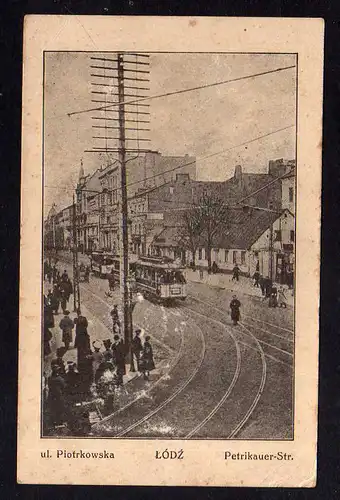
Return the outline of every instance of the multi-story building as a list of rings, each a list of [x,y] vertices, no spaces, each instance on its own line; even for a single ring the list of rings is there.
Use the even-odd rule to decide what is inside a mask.
[[[166,183],[175,180],[177,173],[181,173],[188,174],[192,180],[196,180],[196,158],[188,155],[180,156],[163,156],[159,151],[154,151],[143,154],[134,159],[129,159],[127,166],[127,179],[129,195],[133,194],[140,188],[152,188]]]
[[[295,196],[296,182],[295,167],[292,167],[281,180],[282,188],[282,208],[287,208],[291,213],[295,215]]]

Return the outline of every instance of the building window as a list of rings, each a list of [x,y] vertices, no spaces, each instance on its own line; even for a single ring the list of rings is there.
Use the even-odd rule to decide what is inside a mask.
[[[282,240],[281,231],[282,230],[276,230],[275,233],[275,241],[280,241]]]
[[[294,242],[295,238],[295,232],[296,231],[292,230],[290,232],[290,241],[293,242]]]
[[[245,251],[241,251],[241,264],[244,265],[245,265],[246,261],[246,253]]]
[[[233,251],[233,264],[236,264],[237,262],[237,251]]]
[[[229,252],[230,251],[226,250],[224,252],[224,260],[226,264],[228,261]]]
[[[173,194],[174,193],[174,189],[171,185],[170,190],[170,194]]]
[[[202,248],[199,248],[198,252],[198,256],[199,260],[202,260]]]
[[[289,202],[293,202],[293,200],[294,192],[293,187],[289,187]]]

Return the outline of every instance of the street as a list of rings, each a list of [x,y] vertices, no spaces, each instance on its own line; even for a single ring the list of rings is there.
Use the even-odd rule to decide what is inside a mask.
[[[236,439],[293,439],[293,357],[294,345],[293,322],[293,308],[268,308],[268,303],[259,298],[238,292],[238,297],[241,302],[241,320],[237,326],[233,326],[229,314],[229,304],[234,292],[202,283],[188,282],[188,296],[186,300],[168,308],[145,300],[136,305],[133,316],[134,329],[138,327],[142,329],[142,338],[150,334],[156,367],[151,373],[149,381],[145,381],[139,372],[130,373],[128,365],[123,387],[115,395],[113,413],[104,417],[99,411],[90,431],[92,436],[123,437],[131,438],[138,437]],[[82,312],[88,319],[91,340],[112,338],[112,323],[110,312],[114,303],[119,303],[119,292],[115,292],[112,298],[107,297],[108,281],[91,275],[89,283],[82,283],[80,287]],[[51,346],[53,353],[61,343],[61,333],[58,326],[62,314],[55,317]],[[71,347],[63,359],[76,361],[76,349]],[[45,358],[45,371],[48,375],[52,354]],[[71,264],[59,262],[59,267],[71,273]],[[73,311],[72,296],[68,308]]]

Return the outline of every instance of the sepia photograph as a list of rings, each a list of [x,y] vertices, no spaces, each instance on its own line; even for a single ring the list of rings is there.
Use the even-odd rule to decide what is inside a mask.
[[[40,433],[42,438],[114,438],[289,441],[294,439],[296,211],[298,59],[296,53],[217,52],[73,51],[57,50],[43,53],[43,109],[42,156],[43,201],[41,255],[41,375]]]

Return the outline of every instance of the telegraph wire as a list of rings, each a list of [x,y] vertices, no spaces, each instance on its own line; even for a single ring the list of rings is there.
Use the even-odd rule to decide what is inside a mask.
[[[193,161],[178,165],[161,173],[150,176],[144,179],[127,184],[127,187],[143,183],[148,180],[158,177],[164,176],[164,174],[169,173],[204,160],[227,152],[234,149],[257,141],[280,132],[294,127],[296,125],[290,125],[257,137],[239,144],[235,145],[223,150],[204,156]],[[147,190],[143,190],[142,192],[129,197],[128,200],[134,199],[145,195],[156,190],[160,186],[155,186]],[[73,193],[75,188],[70,188],[59,186],[45,185],[44,188],[51,189],[55,189],[69,191]],[[112,166],[118,162],[117,158],[115,161],[110,164],[105,167],[107,168]],[[247,196],[247,197],[237,202],[240,203],[246,199],[252,196],[253,192]],[[119,191],[121,188],[115,188],[109,192]],[[281,178],[277,178],[270,182],[270,184],[280,179]],[[266,185],[259,190],[265,189]],[[132,158],[127,160],[129,161],[136,158]],[[98,194],[102,193],[100,191]]]
[[[138,103],[143,101],[156,99],[185,93],[213,87],[248,79],[266,75],[295,68],[297,67],[293,64],[292,66],[288,66],[253,74],[235,78],[213,83],[190,88],[165,93],[123,102],[113,103],[109,105],[95,108],[91,108],[72,112],[66,114],[70,117],[76,115],[94,111],[98,111],[105,110],[113,106],[116,106],[120,104],[126,104]]]

